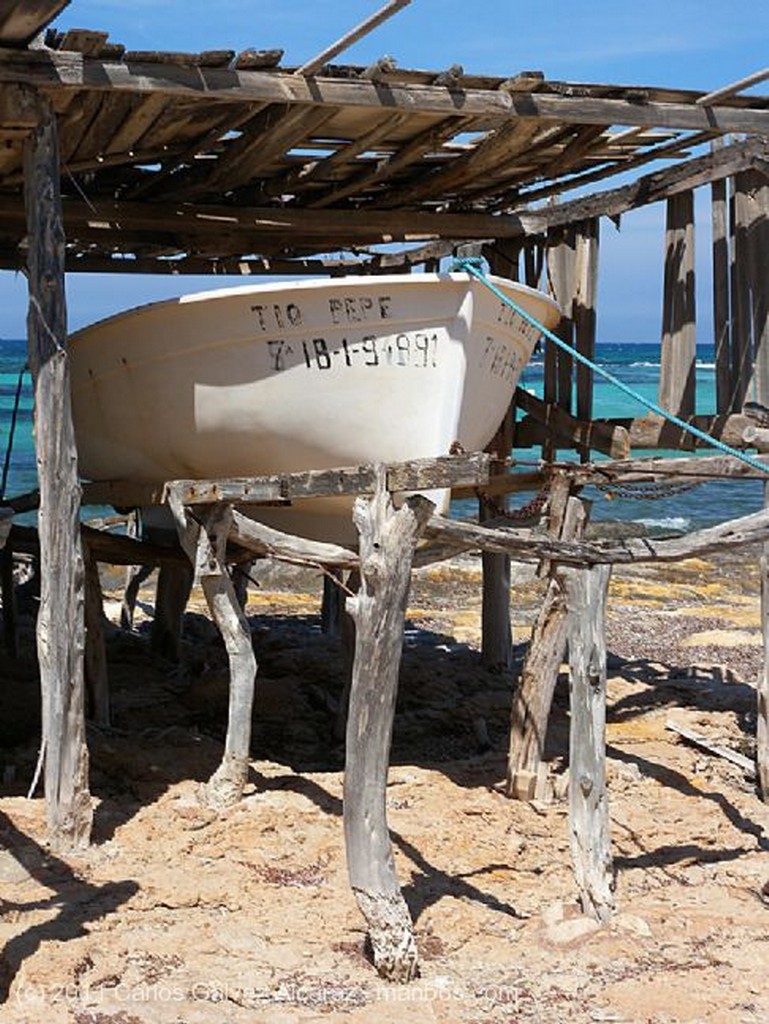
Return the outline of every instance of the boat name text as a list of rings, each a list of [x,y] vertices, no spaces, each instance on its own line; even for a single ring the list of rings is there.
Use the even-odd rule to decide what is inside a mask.
[[[522,316],[515,310],[504,303],[500,303],[497,319],[497,323],[507,326],[513,327],[522,338],[527,341],[533,346],[542,334],[541,330]]]
[[[361,323],[392,319],[391,297],[387,295],[374,296],[336,297],[328,299],[328,309],[332,324]],[[300,307],[295,302],[285,303],[253,304],[249,309],[255,316],[258,327],[263,332],[301,327],[305,322],[305,318]]]

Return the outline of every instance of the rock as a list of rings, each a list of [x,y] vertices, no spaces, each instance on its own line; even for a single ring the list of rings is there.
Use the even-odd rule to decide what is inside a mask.
[[[601,929],[602,925],[594,919],[585,915],[573,918],[559,921],[546,928],[545,933],[546,940],[555,945],[564,946],[578,943],[588,938]]]
[[[612,926],[617,930],[631,934],[643,938],[651,938],[653,934],[650,926],[644,918],[630,913],[622,912],[614,916],[612,920]]]

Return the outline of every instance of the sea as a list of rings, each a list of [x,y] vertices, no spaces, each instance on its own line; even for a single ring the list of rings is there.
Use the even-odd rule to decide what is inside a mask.
[[[705,527],[759,510],[763,504],[763,483],[759,481],[728,480],[708,482],[681,493],[652,492],[632,497],[620,496],[592,488],[586,488],[582,495],[592,501],[591,520],[637,524],[651,535],[669,535]],[[0,458],[2,465],[0,500],[28,492],[37,487],[33,435],[33,402],[30,375],[25,371],[26,341],[22,339],[0,339]],[[619,343],[596,344],[596,362],[648,400],[656,401],[661,349],[658,343]],[[641,415],[647,410],[598,375],[595,384],[595,414],[597,418]],[[696,366],[697,413],[715,412],[715,366],[712,346],[698,346]],[[525,369],[519,384],[541,398],[543,383],[543,361],[535,356]],[[519,469],[537,465],[539,449],[516,449],[512,454]],[[451,514],[459,518],[471,518],[477,513],[476,502],[453,502]],[[646,452],[633,450],[633,456],[664,455],[675,456],[674,452]],[[511,498],[511,508],[525,504],[532,495]],[[88,509],[85,515],[92,516],[104,515],[105,510]],[[557,456],[565,460],[575,458],[573,453],[562,451]]]

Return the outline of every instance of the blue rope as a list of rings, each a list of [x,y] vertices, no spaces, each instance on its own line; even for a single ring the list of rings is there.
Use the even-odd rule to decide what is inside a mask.
[[[503,302],[536,328],[547,338],[578,361],[600,375],[627,395],[668,421],[714,448],[741,461],[765,474],[769,474],[769,466],[755,458],[730,446],[662,408],[651,400],[645,398],[602,367],[591,360],[559,338],[513,300],[506,295],[491,282],[483,272],[478,258],[461,258],[454,261],[452,269],[466,272],[476,278]]]

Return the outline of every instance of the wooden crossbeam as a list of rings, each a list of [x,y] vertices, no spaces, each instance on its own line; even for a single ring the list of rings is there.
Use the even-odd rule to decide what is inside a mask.
[[[220,501],[236,504],[284,503],[310,497],[373,494],[376,488],[377,472],[375,465],[281,474],[251,478],[241,478],[215,481],[177,480],[166,484],[166,493],[174,492],[185,505],[207,504]],[[458,485],[481,486],[489,480],[490,456],[486,453],[469,454],[417,460],[386,466],[386,480],[388,491],[427,490]]]

